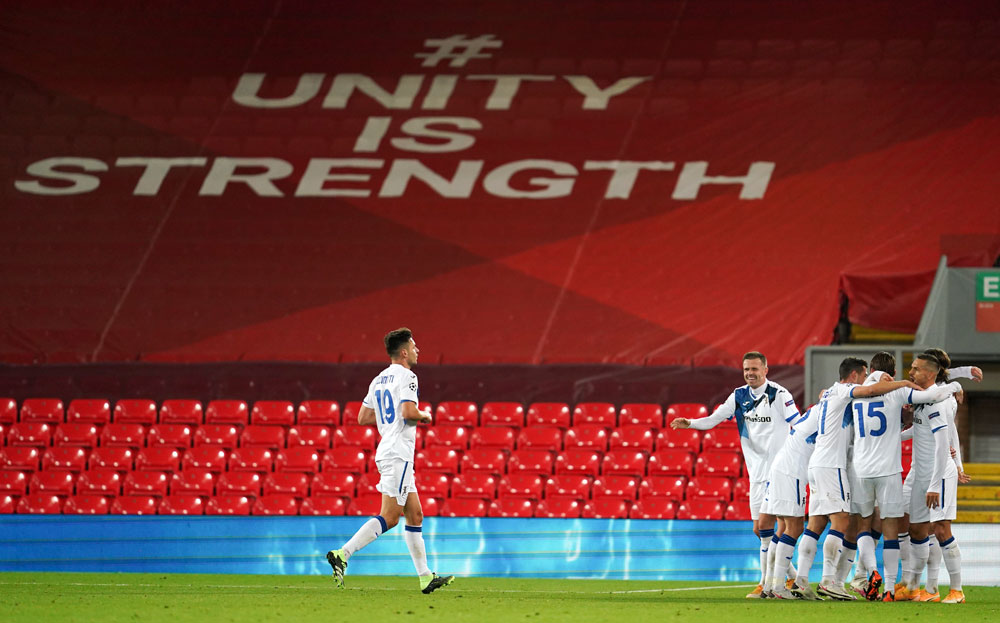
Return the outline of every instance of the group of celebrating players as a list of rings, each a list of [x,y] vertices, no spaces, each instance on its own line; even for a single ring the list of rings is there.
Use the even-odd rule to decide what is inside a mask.
[[[941,349],[930,349],[914,357],[907,381],[894,381],[896,362],[892,354],[880,351],[869,363],[851,356],[842,361],[838,381],[820,394],[819,402],[800,414],[789,391],[767,378],[766,356],[755,351],[744,354],[743,371],[747,384],[738,388],[709,416],[697,419],[677,418],[670,423],[673,428],[710,429],[725,420],[734,419],[739,430],[750,483],[750,504],[755,534],[760,537],[761,581],[748,598],[823,600],[919,601],[965,603],[961,580],[961,552],[950,528],[957,509],[956,486],[970,480],[963,470],[955,418],[963,387],[949,378],[983,379],[979,367],[950,368],[950,357]],[[814,592],[808,578],[819,547],[819,536],[829,523],[830,528],[823,542],[823,578]],[[901,443],[913,438],[912,469],[902,479]],[[950,577],[950,592],[943,600],[937,586],[942,557]],[[876,567],[875,546],[884,533],[883,574]],[[849,586],[844,584],[856,559],[859,566]],[[798,569],[791,563],[796,544],[799,550]],[[928,576],[922,589],[919,582],[926,566]],[[808,488],[808,524],[806,520],[806,484]],[[912,418],[912,425],[904,429],[904,421]],[[902,562],[902,578],[898,577],[898,563]]]

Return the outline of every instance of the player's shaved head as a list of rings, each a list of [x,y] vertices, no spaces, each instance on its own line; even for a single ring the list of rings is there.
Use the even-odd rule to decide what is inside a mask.
[[[937,360],[940,367],[936,380],[936,382],[941,383],[948,381],[948,376],[947,369],[951,367],[951,361],[949,356],[944,350],[937,348],[930,348],[923,351],[923,354],[933,355]]]

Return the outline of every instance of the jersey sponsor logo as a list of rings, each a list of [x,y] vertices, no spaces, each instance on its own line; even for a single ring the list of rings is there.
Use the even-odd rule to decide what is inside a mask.
[[[769,416],[763,416],[755,414],[751,415],[746,413],[744,416],[744,420],[748,422],[763,423],[770,423],[773,419]]]

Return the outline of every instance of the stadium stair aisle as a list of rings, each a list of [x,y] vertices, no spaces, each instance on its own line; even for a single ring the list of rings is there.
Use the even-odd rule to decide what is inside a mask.
[[[1000,523],[1000,463],[964,463],[965,471],[972,479],[971,483],[959,485],[957,493],[958,501],[958,507],[956,521],[964,523]]]

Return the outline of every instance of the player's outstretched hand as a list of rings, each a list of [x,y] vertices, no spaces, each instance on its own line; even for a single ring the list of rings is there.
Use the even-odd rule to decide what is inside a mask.
[[[982,382],[983,378],[983,373],[981,368],[974,366],[971,369],[972,377],[975,382]]]
[[[432,415],[430,409],[426,409],[420,412],[421,414],[421,422],[430,424],[432,421]]]
[[[670,425],[672,429],[685,429],[690,428],[691,420],[686,418],[677,418],[671,421]]]

